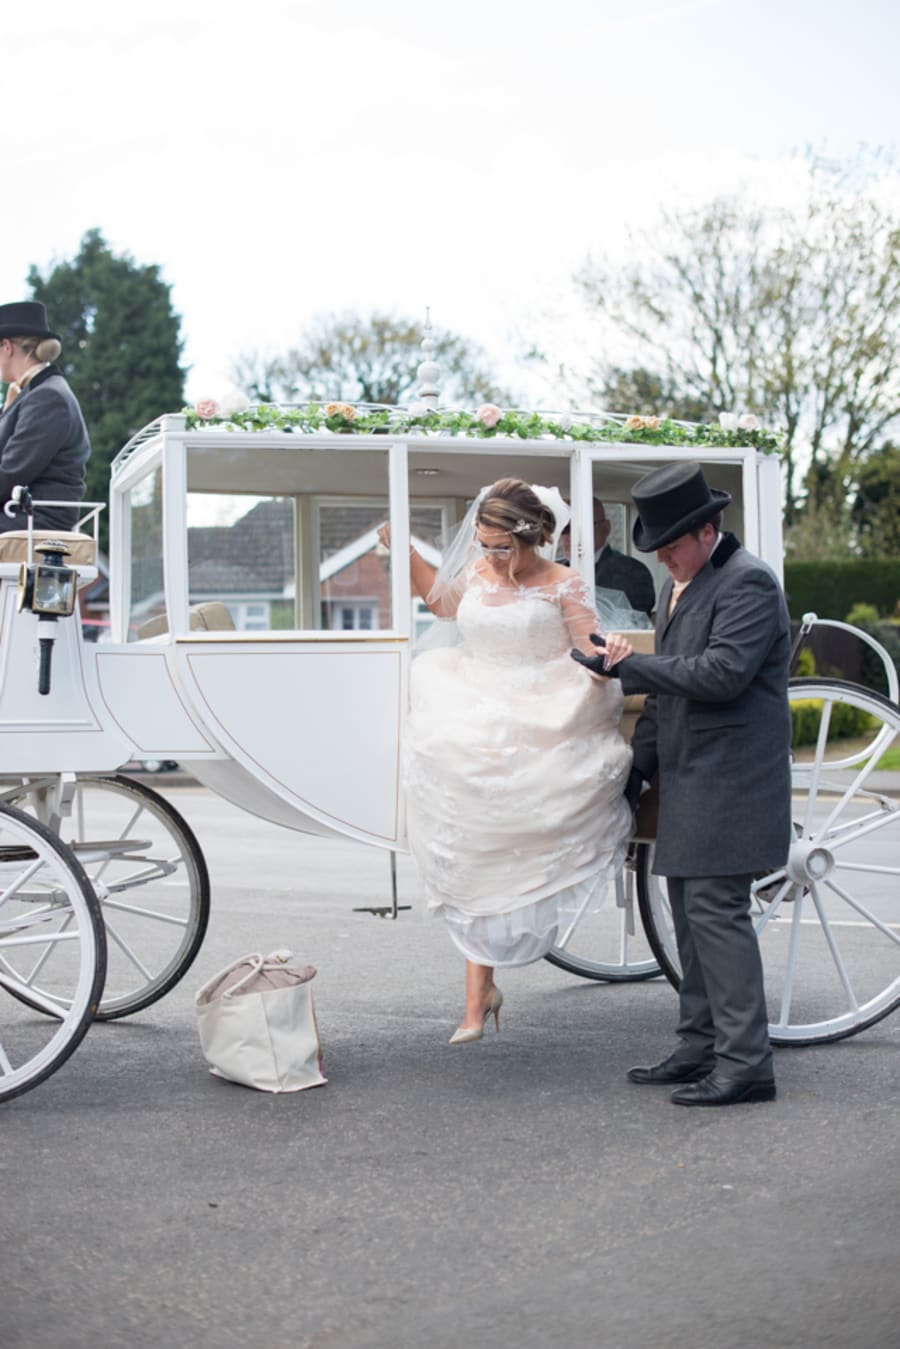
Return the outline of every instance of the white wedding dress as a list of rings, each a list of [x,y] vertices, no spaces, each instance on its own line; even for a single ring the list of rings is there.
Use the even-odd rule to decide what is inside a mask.
[[[597,679],[570,658],[572,645],[595,654],[587,633],[600,630],[589,592],[577,574],[539,588],[493,583],[472,566],[461,580],[461,595],[445,612],[456,610],[460,644],[427,651],[413,661],[405,766],[408,834],[429,910],[444,916],[454,942],[471,961],[501,967],[530,963],[565,939],[576,922],[598,908],[623,860],[632,817],[622,795],[632,756],[618,730],[622,699],[619,681]]]

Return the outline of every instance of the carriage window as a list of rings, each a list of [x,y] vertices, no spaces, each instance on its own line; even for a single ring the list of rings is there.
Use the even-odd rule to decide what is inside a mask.
[[[129,621],[127,641],[139,640],[144,626],[166,615],[162,555],[162,494],[161,471],[158,467],[134,487],[128,494],[131,548]]]
[[[205,625],[247,631],[264,631],[295,628],[295,504],[289,497],[190,492],[187,499],[189,600],[191,606],[218,604],[219,608],[207,608]]]
[[[392,623],[390,556],[377,539],[377,527],[388,518],[388,502],[386,497],[364,499],[320,499],[317,504],[317,526],[319,569],[319,616],[322,629],[344,631],[373,631],[391,629]]]

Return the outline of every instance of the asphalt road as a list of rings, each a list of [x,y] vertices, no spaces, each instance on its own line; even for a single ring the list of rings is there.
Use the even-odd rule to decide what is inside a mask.
[[[459,1049],[446,1045],[461,1008],[461,962],[439,925],[422,922],[418,908],[393,922],[351,912],[354,905],[388,900],[388,859],[367,849],[303,838],[239,814],[198,788],[168,789],[201,838],[214,881],[214,919],[197,964],[168,998],[127,1021],[95,1026],[69,1063],[41,1087],[0,1108],[0,1192],[4,1227],[0,1264],[1,1349],[141,1349],[145,1346],[485,1349],[537,1349],[555,1345],[683,1349],[883,1349],[900,1343],[897,1108],[900,1012],[854,1039],[831,1046],[777,1052],[778,1102],[714,1112],[676,1108],[664,1090],[631,1087],[624,1070],[668,1050],[675,996],[665,983],[590,984],[543,963],[505,976],[501,1034]],[[328,1086],[288,1097],[258,1094],[211,1078],[200,1056],[191,995],[204,979],[239,953],[285,945],[320,969],[315,988]],[[415,875],[401,859],[401,901],[416,903]]]

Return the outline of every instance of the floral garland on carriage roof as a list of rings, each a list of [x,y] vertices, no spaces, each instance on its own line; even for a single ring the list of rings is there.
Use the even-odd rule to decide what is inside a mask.
[[[781,434],[762,426],[755,414],[720,413],[717,422],[695,424],[657,416],[545,413],[503,409],[486,402],[474,412],[463,410],[431,410],[422,403],[413,403],[405,408],[336,402],[312,403],[296,407],[267,404],[251,405],[245,396],[234,391],[218,399],[204,398],[182,411],[189,430],[207,427],[253,431],[280,431],[307,434],[323,431],[364,434],[429,434],[487,439],[499,436],[527,440],[550,439],[586,442],[703,446],[715,448],[751,447],[767,454],[778,453],[782,443]]]

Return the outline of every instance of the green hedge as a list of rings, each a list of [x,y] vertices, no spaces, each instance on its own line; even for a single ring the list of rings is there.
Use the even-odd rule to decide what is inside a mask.
[[[883,618],[892,615],[900,598],[900,560],[849,559],[834,561],[809,562],[785,561],[785,587],[790,615],[794,619],[800,619],[805,612],[814,612],[820,617],[842,620],[856,603],[873,604]]]
[[[792,728],[792,749],[817,743],[823,705],[822,700],[813,699],[793,700],[791,704]],[[860,708],[836,702],[832,706],[829,727],[828,741],[863,736],[877,725],[876,720]]]

